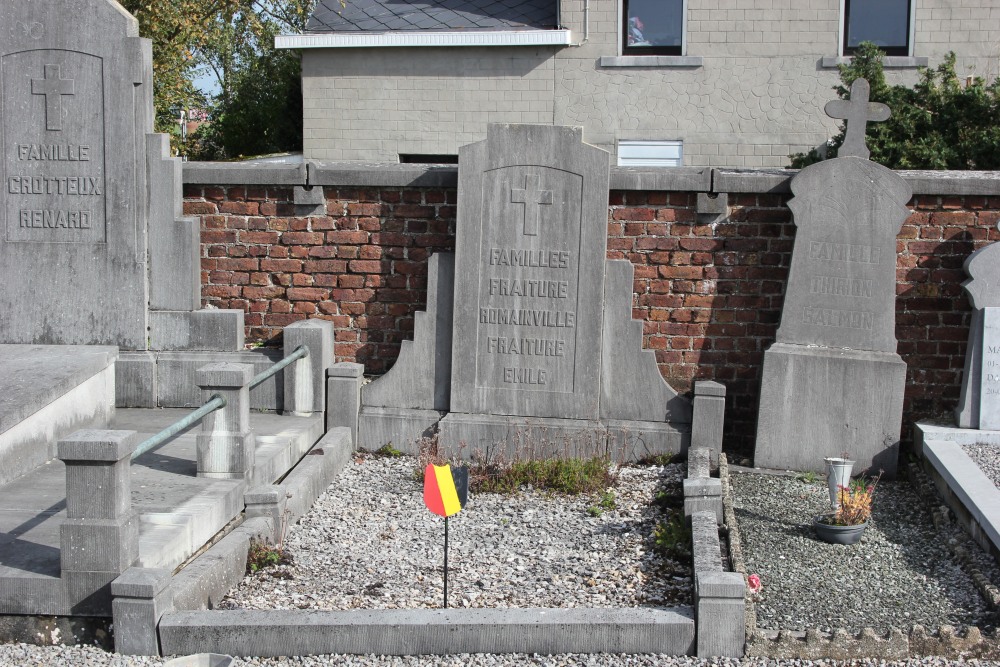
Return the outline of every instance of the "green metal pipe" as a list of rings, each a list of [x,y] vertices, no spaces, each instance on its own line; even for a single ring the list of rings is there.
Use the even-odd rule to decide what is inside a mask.
[[[212,412],[226,406],[227,402],[222,396],[215,394],[208,402],[190,414],[163,430],[140,443],[132,454],[131,459],[133,460],[154,448],[185,429],[191,426]]]
[[[249,385],[249,389],[254,389],[275,374],[298,359],[304,358],[309,355],[309,349],[304,345],[300,345],[289,355],[266,370],[255,376],[251,381]]]

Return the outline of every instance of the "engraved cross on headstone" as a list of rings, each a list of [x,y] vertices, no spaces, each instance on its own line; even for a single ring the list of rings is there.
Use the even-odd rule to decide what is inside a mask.
[[[552,205],[552,190],[539,190],[539,175],[525,175],[525,189],[511,189],[511,203],[524,203],[523,235],[538,236],[539,220],[539,205]]]
[[[885,104],[869,102],[870,87],[867,79],[859,78],[852,83],[849,100],[834,100],[827,103],[824,108],[826,114],[832,118],[846,120],[847,124],[845,140],[838,152],[838,157],[858,157],[867,159],[871,156],[865,142],[866,127],[869,121],[885,121],[890,117],[891,111]]]
[[[45,64],[44,69],[44,79],[32,79],[32,95],[45,95],[46,121],[46,129],[50,131],[62,131],[62,102],[61,97],[65,95],[74,95],[74,79],[61,79],[60,64]]]

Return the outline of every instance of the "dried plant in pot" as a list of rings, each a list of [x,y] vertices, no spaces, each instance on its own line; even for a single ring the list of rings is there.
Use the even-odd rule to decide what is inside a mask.
[[[813,522],[818,537],[826,542],[849,545],[859,542],[871,516],[874,494],[882,473],[880,472],[878,476],[869,481],[859,479],[838,487],[838,509],[834,512],[818,516]]]

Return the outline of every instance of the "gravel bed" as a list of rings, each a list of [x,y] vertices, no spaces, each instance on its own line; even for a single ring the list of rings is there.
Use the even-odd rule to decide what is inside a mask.
[[[916,623],[933,630],[946,623],[960,628],[975,625],[985,631],[995,627],[997,619],[950,552],[947,541],[961,539],[956,530],[936,531],[926,505],[905,481],[882,481],[876,490],[872,519],[860,543],[852,546],[833,545],[820,541],[813,532],[812,518],[829,511],[829,496],[824,479],[810,484],[796,477],[733,472],[734,507],[744,547],[747,572],[759,574],[764,586],[756,609],[759,628],[797,630],[815,628],[827,633],[839,627],[855,633],[868,626],[881,633],[896,628],[907,630]],[[993,560],[978,557],[977,565],[997,571]]]
[[[691,565],[667,559],[652,549],[651,537],[655,523],[663,516],[660,508],[650,504],[658,488],[680,498],[683,463],[660,467],[623,467],[614,490],[616,507],[593,517],[589,510],[598,502],[595,496],[564,497],[528,489],[514,495],[472,494],[464,511],[449,519],[449,605],[456,607],[618,607],[691,604]],[[418,464],[413,457],[383,458],[365,456],[348,465],[306,516],[288,530],[285,545],[295,562],[247,576],[221,603],[220,608],[345,610],[363,608],[437,608],[442,605],[444,520],[425,509],[421,483],[413,476]]]
[[[519,654],[460,654],[448,656],[414,656],[332,655],[283,658],[236,658],[233,667],[320,667],[333,666],[356,667],[517,667],[527,665],[538,667],[787,667],[832,666],[871,667],[947,667],[951,665],[987,665],[985,661],[960,662],[934,658],[914,659],[906,661],[885,661],[874,659],[854,660],[849,662],[793,660],[702,658],[645,654],[613,655],[560,654],[551,656]],[[91,647],[43,647],[16,644],[0,646],[0,667],[150,667],[163,665],[168,659],[117,655]]]
[[[988,478],[992,481],[994,485],[1000,488],[1000,446],[983,443],[979,443],[971,445],[963,445],[962,449],[977,465]]]

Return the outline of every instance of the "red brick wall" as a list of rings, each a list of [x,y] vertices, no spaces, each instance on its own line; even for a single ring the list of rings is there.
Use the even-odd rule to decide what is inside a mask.
[[[411,336],[414,311],[425,308],[427,256],[454,247],[455,190],[418,188],[326,189],[328,216],[296,217],[289,188],[187,186],[184,212],[203,217],[203,301],[216,307],[245,309],[248,341],[277,345],[282,326],[298,319],[320,317],[334,321],[337,360],[365,363],[367,373],[382,373],[395,362],[400,341]],[[677,391],[690,392],[695,379],[714,379],[728,386],[726,448],[744,456],[752,453],[763,351],[774,341],[795,233],[785,195],[730,195],[731,216],[714,225],[699,224],[694,193],[613,191],[610,196],[608,257],[632,260],[636,270],[633,316],[645,322],[644,344],[655,352],[662,375]],[[910,421],[927,417],[948,418],[958,399],[970,310],[961,288],[964,258],[988,241],[999,240],[1000,197],[917,197],[910,203],[914,211],[899,233],[897,265],[897,333],[899,353],[909,365],[904,413],[904,440],[910,440]]]

